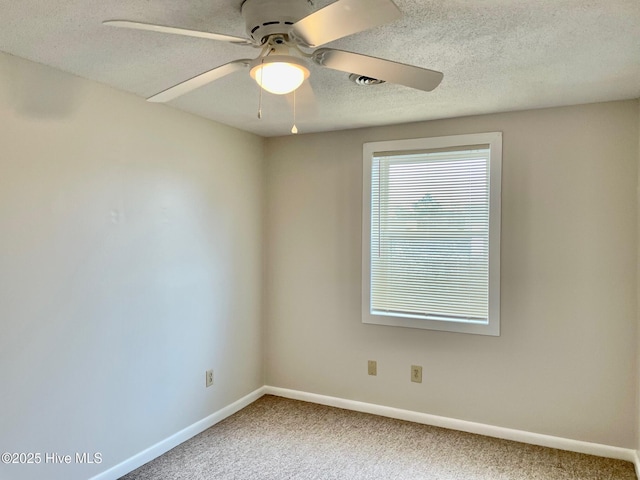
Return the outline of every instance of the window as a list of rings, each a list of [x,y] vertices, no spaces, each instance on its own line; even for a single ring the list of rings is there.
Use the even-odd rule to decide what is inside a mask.
[[[499,317],[500,299],[500,202],[502,133],[485,133],[478,134],[368,143],[364,143],[363,208],[363,298],[362,320],[366,323],[498,336],[500,331]]]

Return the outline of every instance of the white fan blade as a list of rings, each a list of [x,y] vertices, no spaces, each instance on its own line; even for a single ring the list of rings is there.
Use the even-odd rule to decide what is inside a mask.
[[[329,68],[349,73],[353,73],[425,91],[431,91],[439,85],[443,78],[443,73],[405,64],[345,51],[323,48],[314,52],[313,58],[316,63]]]
[[[392,0],[339,0],[298,21],[292,27],[292,33],[295,38],[310,47],[322,45],[337,39],[388,23],[400,18],[402,14]]]
[[[102,22],[105,25],[116,27],[150,31],[174,34],[193,37],[209,39],[244,45],[252,45],[253,43],[249,40],[245,38],[221,34],[184,29],[175,27],[166,26],[137,22],[122,20],[111,20]]]
[[[147,101],[160,103],[167,102],[192,91],[218,79],[230,74],[248,67],[253,60],[243,59],[231,62],[215,68],[176,85],[148,98]]]

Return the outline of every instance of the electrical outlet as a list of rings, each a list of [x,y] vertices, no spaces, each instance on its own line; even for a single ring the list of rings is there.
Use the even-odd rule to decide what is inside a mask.
[[[415,383],[422,383],[422,366],[411,365],[411,381]]]
[[[376,376],[377,374],[377,362],[374,360],[369,360],[368,363],[368,375],[372,376]]]
[[[211,387],[213,384],[213,370],[207,370],[206,373],[206,387]]]

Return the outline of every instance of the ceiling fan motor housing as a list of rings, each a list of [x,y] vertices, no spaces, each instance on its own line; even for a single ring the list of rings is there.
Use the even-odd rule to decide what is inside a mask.
[[[246,0],[242,5],[242,15],[245,20],[247,33],[257,44],[263,44],[270,35],[279,34],[286,35],[294,23],[312,13],[313,7],[311,3],[307,0]]]

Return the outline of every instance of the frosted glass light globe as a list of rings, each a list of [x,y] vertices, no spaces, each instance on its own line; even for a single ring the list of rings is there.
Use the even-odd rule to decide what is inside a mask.
[[[265,58],[250,71],[251,75],[260,87],[271,93],[279,95],[290,93],[297,89],[309,75],[309,71],[295,59],[293,57],[279,56]]]

